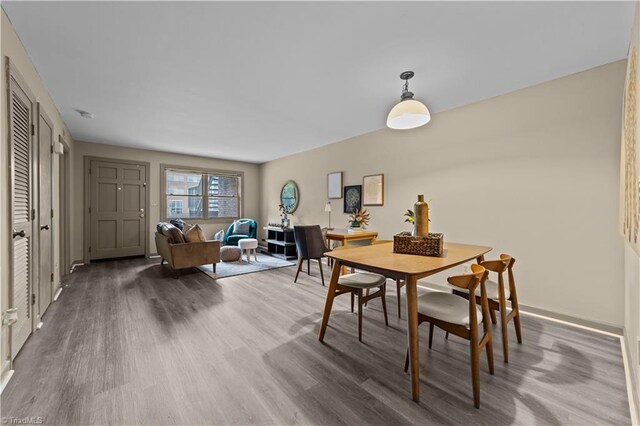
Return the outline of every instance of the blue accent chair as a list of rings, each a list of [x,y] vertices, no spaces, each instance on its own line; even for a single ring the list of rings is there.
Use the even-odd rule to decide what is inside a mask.
[[[249,238],[255,239],[257,234],[257,224],[255,220],[251,219],[243,218],[236,221],[230,225],[226,232],[224,241],[225,245],[233,245],[237,246],[239,240]],[[235,222],[249,222],[250,230],[249,234],[232,234],[234,225]]]

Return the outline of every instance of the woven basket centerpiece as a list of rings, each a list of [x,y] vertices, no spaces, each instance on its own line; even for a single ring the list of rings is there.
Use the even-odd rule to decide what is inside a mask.
[[[444,236],[442,233],[429,233],[427,237],[413,236],[408,232],[404,232],[394,235],[394,240],[393,249],[394,253],[428,256],[441,256],[443,252]]]

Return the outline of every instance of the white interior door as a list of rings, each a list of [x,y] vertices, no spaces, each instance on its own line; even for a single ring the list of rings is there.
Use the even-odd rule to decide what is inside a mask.
[[[38,263],[39,270],[38,277],[38,285],[36,290],[37,316],[41,318],[52,301],[53,297],[53,247],[52,230],[53,226],[52,219],[53,214],[52,205],[52,152],[54,131],[52,122],[38,104],[38,205],[37,214],[39,221],[37,229],[39,233],[38,252],[39,250]]]

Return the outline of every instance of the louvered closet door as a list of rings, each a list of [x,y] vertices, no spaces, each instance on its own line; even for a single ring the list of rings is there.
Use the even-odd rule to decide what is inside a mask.
[[[20,86],[12,74],[10,80],[10,112],[9,116],[10,138],[10,156],[11,168],[10,172],[12,205],[11,220],[13,230],[12,249],[12,282],[10,300],[13,307],[17,308],[19,321],[11,326],[11,356],[14,358],[32,331],[32,309],[31,298],[33,277],[32,276],[33,243],[32,232],[32,160],[33,156],[32,129],[32,115],[33,101]]]

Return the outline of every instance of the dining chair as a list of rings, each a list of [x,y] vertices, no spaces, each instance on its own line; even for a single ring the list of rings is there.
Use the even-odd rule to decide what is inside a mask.
[[[358,339],[362,343],[362,332],[363,306],[369,301],[380,297],[382,305],[385,323],[388,327],[388,320],[386,304],[386,277],[382,275],[369,272],[357,272],[346,274],[341,271],[335,295],[339,295],[349,293],[351,294],[351,312],[354,312],[354,300],[357,296],[358,302]],[[350,249],[354,248],[348,245],[334,248],[334,251]],[[369,290],[378,288],[375,293],[369,295]],[[367,292],[365,296],[363,290]]]
[[[508,362],[508,322],[513,320],[515,328],[518,344],[522,344],[522,335],[517,295],[513,270],[515,259],[507,254],[501,254],[500,259],[494,260],[481,260],[477,263],[489,271],[497,273],[498,277],[498,282],[487,279],[486,284],[488,303],[492,324],[497,324],[496,311],[500,312],[500,323],[503,346],[503,353],[504,363]],[[453,290],[468,297],[469,292],[462,289],[455,289]],[[508,288],[505,284],[503,276],[506,270],[508,277]],[[509,307],[507,301],[511,302],[511,312],[508,312]],[[476,297],[479,301],[480,294],[476,291]]]
[[[436,291],[429,292],[418,297],[418,323],[429,322],[429,350],[432,346],[434,326],[470,341],[472,380],[474,406],[479,409],[480,403],[480,357],[483,347],[486,351],[487,359],[490,374],[494,374],[493,354],[491,328],[489,322],[489,308],[485,284],[488,274],[487,270],[482,266],[474,264],[471,268],[471,273],[449,277],[447,281],[457,289],[463,289],[473,293],[479,288],[481,302],[479,308],[475,297],[465,298],[455,294]],[[405,361],[405,372],[408,370],[409,356],[408,350]],[[479,338],[479,324],[483,325],[483,335]]]
[[[397,314],[399,319],[401,319],[401,288],[405,286],[405,281],[397,278],[396,283],[397,306]],[[393,243],[393,240],[376,240],[371,241],[371,245]],[[365,296],[368,296],[370,290],[366,289]],[[367,305],[365,302],[365,308]]]
[[[325,244],[325,240],[323,236],[322,231],[319,225],[309,225],[305,226],[294,226],[294,237],[298,254],[298,261],[296,274],[293,282],[296,283],[304,261],[307,260],[307,272],[310,276],[310,259],[318,260],[322,284],[324,286],[324,278],[322,264],[321,260],[326,252],[331,251]]]

